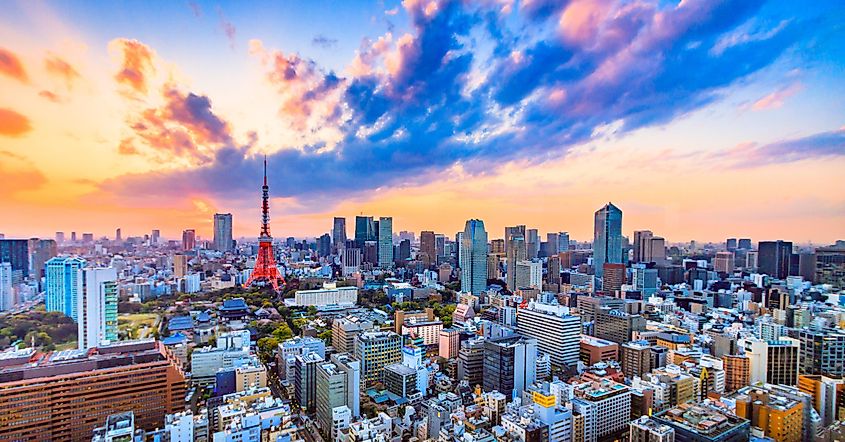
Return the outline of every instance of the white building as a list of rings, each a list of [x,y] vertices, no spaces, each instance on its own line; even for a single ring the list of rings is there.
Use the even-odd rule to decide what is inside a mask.
[[[539,350],[550,355],[552,364],[559,366],[567,365],[573,367],[578,363],[580,348],[581,317],[570,315],[567,307],[554,304],[545,304],[532,301],[528,307],[517,311],[517,329],[523,335],[534,338],[538,341]]]
[[[298,290],[295,295],[294,306],[314,306],[343,305],[352,305],[356,304],[358,296],[358,291],[357,287],[337,287],[335,283],[325,283],[323,288],[314,290]]]
[[[528,260],[517,261],[515,268],[515,289],[530,287],[540,289],[542,288],[542,264],[540,261]]]
[[[82,350],[99,346],[103,343],[116,342],[118,338],[117,310],[118,300],[117,275],[114,268],[85,268],[78,271],[77,284],[78,348]]]
[[[0,263],[0,311],[5,311],[14,308],[14,298],[12,282],[12,273],[11,264],[7,262]]]

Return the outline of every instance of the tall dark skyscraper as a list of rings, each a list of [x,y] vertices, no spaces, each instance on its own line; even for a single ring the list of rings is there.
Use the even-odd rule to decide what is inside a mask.
[[[766,274],[775,278],[782,279],[786,278],[789,274],[789,269],[790,259],[792,252],[792,243],[787,241],[778,240],[776,241],[761,241],[758,245],[758,269],[759,273]]]
[[[596,277],[603,277],[603,265],[606,263],[622,263],[622,211],[611,203],[609,203],[595,213],[593,252],[593,261]]]
[[[376,232],[373,217],[360,216],[356,216],[355,227],[355,240],[358,247],[362,247],[366,241],[377,241]]]
[[[334,217],[332,235],[333,244],[336,249],[346,244],[345,243],[347,238],[346,227],[346,219],[343,217]]]
[[[733,251],[737,249],[737,239],[735,238],[728,238],[726,241],[726,249],[729,251]]]
[[[422,231],[420,234],[420,253],[425,255],[424,260],[428,259],[427,260],[428,263],[434,262],[436,259],[435,232],[431,231]]]
[[[331,254],[331,236],[327,233],[320,236],[317,240],[317,249],[319,256],[323,257]]]
[[[214,216],[213,246],[215,250],[222,251],[228,251],[233,249],[233,219],[231,213],[222,214],[217,212]]]
[[[13,272],[20,271],[22,277],[29,277],[29,241],[25,239],[2,239],[0,242],[0,262],[6,262],[10,263]]]
[[[743,238],[738,240],[738,249],[748,250],[752,250],[751,239],[749,238]]]

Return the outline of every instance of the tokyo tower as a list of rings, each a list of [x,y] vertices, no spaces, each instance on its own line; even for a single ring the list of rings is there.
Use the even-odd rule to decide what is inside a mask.
[[[245,284],[246,288],[255,283],[260,283],[263,285],[271,284],[276,292],[280,292],[280,284],[284,284],[284,280],[277,267],[274,255],[271,235],[269,225],[269,187],[267,181],[267,164],[265,155],[264,162],[264,182],[262,188],[262,221],[259,239],[259,249],[254,269],[250,277]]]

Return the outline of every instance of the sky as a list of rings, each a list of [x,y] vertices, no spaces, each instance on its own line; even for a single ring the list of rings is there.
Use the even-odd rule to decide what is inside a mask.
[[[395,230],[433,230],[453,236],[469,218],[483,219],[491,238],[501,237],[505,225],[525,224],[544,232],[569,231],[573,239],[591,240],[593,213],[610,200],[623,211],[623,234],[647,228],[671,241],[721,241],[730,236],[827,244],[845,237],[845,3],[838,1],[791,2],[756,0],[530,0],[329,2],[304,0],[265,2],[4,2],[0,16],[0,231],[8,237],[52,237],[56,231],[140,235],[159,228],[165,237],[178,238],[189,227],[210,238],[213,212],[233,212],[235,237],[258,236],[263,158],[267,158],[271,197],[271,226],[274,236],[316,236],[330,231],[333,216],[346,216],[350,236],[355,215],[393,216]]]

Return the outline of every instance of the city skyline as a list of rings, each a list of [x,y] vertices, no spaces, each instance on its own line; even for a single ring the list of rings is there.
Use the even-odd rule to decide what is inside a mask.
[[[482,219],[494,238],[505,226],[528,223],[544,232],[566,230],[580,240],[591,238],[591,213],[610,200],[625,212],[624,235],[647,228],[671,242],[690,240],[719,242],[730,236],[828,244],[845,236],[845,178],[845,79],[841,76],[845,47],[838,22],[845,12],[835,1],[800,5],[771,2],[617,2],[580,0],[557,5],[540,2],[465,3],[408,1],[334,5],[316,2],[289,8],[258,7],[251,9],[200,2],[166,4],[162,7],[20,2],[7,6],[0,28],[0,84],[6,97],[0,103],[0,211],[16,214],[0,227],[7,237],[51,237],[57,231],[96,232],[99,238],[123,227],[126,236],[159,228],[165,237],[177,239],[186,228],[210,238],[213,213],[233,213],[235,237],[252,237],[259,223],[260,161],[267,153],[272,183],[273,228],[280,236],[315,237],[332,230],[332,216],[392,216],[396,230],[458,232],[466,219]]]

